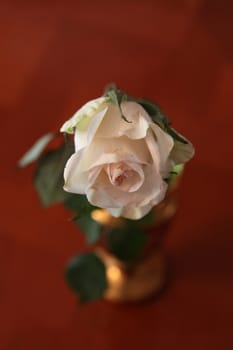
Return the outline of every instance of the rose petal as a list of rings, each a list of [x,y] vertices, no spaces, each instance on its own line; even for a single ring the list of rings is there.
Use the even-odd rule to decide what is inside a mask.
[[[126,102],[121,103],[121,109],[123,114],[129,122],[126,122],[121,116],[120,109],[115,104],[111,104],[99,129],[97,135],[99,137],[107,138],[111,138],[120,137],[125,135],[131,139],[140,139],[145,137],[147,130],[149,126],[148,120],[149,117],[144,109],[138,104],[134,102],[124,101]],[[112,126],[116,125],[116,127]]]
[[[69,120],[64,123],[60,130],[62,132],[70,133],[74,133],[74,129],[78,127],[83,131],[87,129],[89,122],[94,115],[104,109],[109,102],[109,98],[105,97],[100,97],[98,98],[90,101],[83,105]]]
[[[148,164],[151,160],[151,157],[145,142],[142,140],[136,140],[132,141],[125,136],[118,138],[114,138],[110,140],[106,139],[96,138],[84,151],[80,167],[83,171],[87,171],[94,167],[111,163],[114,163],[122,161],[136,163]]]
[[[140,188],[144,181],[144,174],[142,169],[142,165],[141,165],[134,163],[126,162],[128,163],[119,162],[121,163],[112,163],[107,165],[106,167],[106,171],[108,175],[110,181],[112,185],[117,186],[119,190],[127,192],[134,192],[138,190]]]
[[[154,164],[149,165],[145,166],[144,170],[145,180],[139,191],[137,193],[137,202],[136,200],[132,202],[130,206],[134,206],[134,203],[136,203],[136,206],[145,206],[152,202],[154,206],[155,205],[162,201],[165,196],[167,188],[167,183],[164,182],[160,174],[157,174],[157,172]]]
[[[93,184],[87,187],[87,197],[90,202],[95,205],[104,208],[138,207],[145,206],[152,202],[154,206],[159,203],[164,197],[167,189],[167,185],[162,179],[160,175],[156,173],[154,165],[151,165],[145,165],[144,170],[145,180],[139,190],[134,192],[126,192],[122,191],[117,187],[111,184],[108,177],[106,173],[102,171],[96,180]]]
[[[72,155],[67,162],[64,171],[64,178],[65,182],[64,187],[63,187],[65,191],[73,193],[81,194],[85,194],[85,192],[88,182],[88,178],[87,174],[80,169],[80,162],[82,158],[82,151],[79,151]]]
[[[150,124],[150,125],[156,137],[156,143],[158,144],[160,159],[160,164],[162,170],[166,164],[167,160],[174,145],[174,141],[172,137],[165,132],[157,125],[153,123]]]
[[[76,127],[74,140],[75,144],[75,150],[78,151],[83,148],[88,146],[91,142],[94,137],[97,130],[103,119],[108,108],[109,107],[106,107],[98,113],[90,120],[89,119],[88,129],[83,131]]]
[[[188,141],[187,142],[189,143],[185,144],[178,141],[174,141],[174,146],[169,157],[172,163],[172,166],[174,166],[177,164],[181,164],[185,163],[191,159],[194,156],[195,152],[193,145]]]
[[[151,129],[149,129],[146,136],[145,141],[147,145],[148,149],[149,150],[154,163],[156,168],[157,173],[161,172],[160,171],[160,157],[158,144],[155,139],[155,137]]]

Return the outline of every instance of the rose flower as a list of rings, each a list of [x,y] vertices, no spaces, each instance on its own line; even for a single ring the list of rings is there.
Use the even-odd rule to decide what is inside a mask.
[[[166,180],[175,165],[185,163],[193,156],[194,152],[192,144],[178,134],[178,139],[173,137],[174,129],[170,129],[170,134],[154,122],[143,106],[135,101],[125,100],[118,104],[106,95],[86,103],[76,114],[62,126],[61,132],[74,133],[75,152],[67,162],[64,173],[65,184],[64,189],[69,192],[86,195],[89,202],[93,205],[105,209],[112,215],[116,217],[120,216],[131,219],[139,219],[146,215],[152,208],[163,200],[168,186]],[[184,141],[180,142],[179,137]]]

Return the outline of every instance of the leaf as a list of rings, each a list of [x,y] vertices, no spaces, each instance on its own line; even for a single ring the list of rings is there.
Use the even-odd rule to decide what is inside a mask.
[[[166,129],[165,129],[168,134],[173,137],[173,139],[180,142],[184,144],[188,144],[188,142],[183,136],[176,132],[176,130],[168,126]]]
[[[56,134],[52,133],[48,133],[37,140],[33,145],[23,156],[18,162],[17,165],[20,167],[24,167],[30,164],[38,159],[48,144],[55,138]]]
[[[124,115],[121,109],[121,102],[127,98],[125,93],[118,89],[114,86],[112,86],[109,88],[110,89],[106,91],[105,96],[110,98],[112,102],[116,104],[120,111],[122,119],[128,123],[131,123],[131,121],[127,120],[127,119]]]
[[[34,182],[36,188],[39,195],[41,201],[44,206],[48,206],[52,204],[66,201],[69,198],[70,194],[64,191],[63,188],[64,183],[63,176],[64,168],[67,161],[71,155],[74,151],[73,144],[69,143],[65,143],[59,148],[55,150],[47,152],[39,159],[35,175]]]
[[[71,210],[75,212],[74,218],[73,216],[72,221],[76,221],[80,219],[83,215],[90,215],[90,212],[95,209],[97,208],[88,202],[87,197],[84,195],[74,194],[70,194],[70,195],[67,200],[64,201],[64,206]]]
[[[184,165],[183,164],[179,164],[175,166],[174,166],[171,172],[172,173],[177,175],[177,176],[182,173],[184,169]]]
[[[146,110],[146,111],[151,117],[154,122],[159,125],[163,129],[168,127],[170,123],[169,119],[163,114],[159,106],[158,106],[154,103],[148,100],[144,99],[140,99],[136,101]]]
[[[184,169],[184,165],[183,164],[179,164],[175,166],[174,166],[170,172],[168,178],[164,179],[165,183],[166,181],[169,186],[173,181],[175,181],[177,177],[178,176],[182,173]]]
[[[71,219],[71,221],[75,221],[79,227],[86,237],[87,242],[90,244],[96,243],[99,239],[101,236],[101,225],[96,221],[92,219],[91,214],[92,210],[96,208],[96,207],[90,204],[87,199],[85,195],[71,194],[69,198],[65,200],[64,205],[69,209],[75,212],[75,214]]]
[[[65,207],[73,211],[77,211],[81,208],[86,206],[88,203],[87,199],[85,195],[74,194],[70,194],[70,196],[64,202]]]
[[[146,237],[143,231],[134,225],[126,225],[128,226],[113,229],[109,234],[108,239],[108,246],[111,252],[117,257],[121,260],[125,261],[129,261],[134,259],[138,257],[142,251],[144,247],[146,241]]]
[[[75,213],[73,217],[68,220],[73,221],[77,222],[83,215],[86,215],[86,209],[83,205],[82,207],[80,207],[76,213]]]
[[[65,276],[69,286],[73,291],[77,293],[81,302],[86,302],[96,300],[101,298],[107,287],[107,282],[106,275],[105,266],[101,259],[95,254],[88,252],[90,253],[82,254],[78,255],[71,260],[68,264],[65,271]]]
[[[78,227],[81,229],[85,236],[88,243],[91,244],[95,243],[100,239],[101,235],[101,230],[102,228],[100,224],[92,218],[90,214],[88,215],[84,215],[80,217],[77,221]]]
[[[176,132],[176,130],[170,127],[171,122],[169,120],[163,113],[159,106],[148,100],[143,99],[139,99],[138,102],[147,112],[151,117],[153,121],[157,124],[175,140],[180,142],[184,144],[187,144],[188,142],[183,136]]]

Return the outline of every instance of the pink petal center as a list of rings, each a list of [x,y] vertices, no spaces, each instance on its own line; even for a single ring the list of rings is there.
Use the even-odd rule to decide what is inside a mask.
[[[141,185],[144,179],[143,172],[139,165],[132,167],[128,164],[121,162],[117,163],[113,163],[109,164],[105,167],[105,170],[108,176],[110,183],[114,186],[119,188],[120,190],[125,191],[132,192],[138,189]]]

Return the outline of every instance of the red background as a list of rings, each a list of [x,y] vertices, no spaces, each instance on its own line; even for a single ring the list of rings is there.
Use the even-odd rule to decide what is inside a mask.
[[[213,0],[76,1],[3,0],[0,6],[0,25],[1,47],[0,61],[1,167],[0,293],[0,350],[95,349],[109,350],[128,349],[230,349],[233,344],[233,293],[232,182],[232,120],[233,101],[232,94],[233,72],[233,1]],[[100,301],[84,307],[79,306],[63,280],[63,268],[67,259],[85,248],[83,239],[74,226],[67,222],[68,213],[59,205],[46,210],[41,207],[31,181],[33,168],[17,171],[15,164],[28,147],[41,135],[59,126],[83,103],[102,94],[105,84],[113,81],[132,95],[149,97],[158,101],[168,115],[172,117],[173,125],[196,145],[196,156],[187,168],[182,187],[180,210],[166,243],[167,249],[173,261],[173,281],[161,299],[137,305],[115,305]]]

